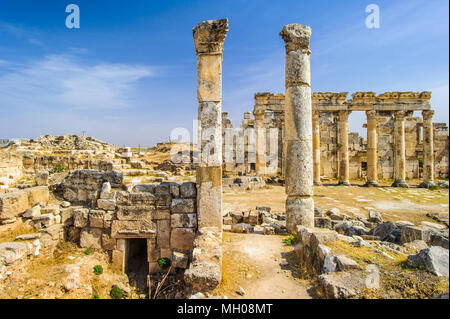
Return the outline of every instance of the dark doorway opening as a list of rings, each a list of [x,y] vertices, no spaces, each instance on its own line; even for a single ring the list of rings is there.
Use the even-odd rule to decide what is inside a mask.
[[[361,169],[363,172],[367,171],[367,162],[361,162]]]
[[[143,293],[148,292],[148,286],[147,277],[149,274],[149,268],[147,256],[147,239],[139,239],[128,239],[126,251],[127,251],[126,258],[125,271],[128,276],[130,284]]]

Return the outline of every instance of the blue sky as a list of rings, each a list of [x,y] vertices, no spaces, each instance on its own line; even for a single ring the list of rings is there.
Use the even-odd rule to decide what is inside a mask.
[[[354,92],[359,91],[432,91],[432,107],[436,110],[435,122],[449,122],[449,2],[440,0],[336,1],[276,1],[224,0],[220,1],[68,0],[41,1],[1,0],[0,6],[0,138],[36,137],[42,134],[87,134],[117,145],[149,145],[166,140],[174,127],[190,128],[197,115],[196,84],[196,60],[191,29],[200,21],[228,17],[230,28],[224,47],[223,74],[223,110],[228,112],[234,124],[239,125],[245,111],[252,111],[254,92],[284,92],[284,44],[279,34],[283,25],[290,23],[308,24],[312,27],[311,49],[312,91]],[[81,16],[80,30],[65,28],[66,6],[71,3],[79,4]],[[366,29],[366,6],[372,2],[380,7],[380,29]],[[362,124],[366,121],[364,113],[355,111],[350,117],[350,130],[365,134]]]

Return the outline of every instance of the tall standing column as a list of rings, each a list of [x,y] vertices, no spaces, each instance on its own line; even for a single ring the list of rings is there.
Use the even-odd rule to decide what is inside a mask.
[[[320,145],[320,128],[319,111],[314,111],[312,120],[313,140],[313,181],[314,185],[318,186],[322,185],[321,182],[320,178],[321,174],[320,158],[321,154]]]
[[[429,188],[435,186],[434,179],[434,140],[433,125],[432,118],[433,120],[434,110],[422,110],[423,122],[423,181],[419,187]]]
[[[394,173],[394,183],[391,185],[394,187],[402,187],[407,188],[406,177],[405,168],[406,164],[405,141],[405,111],[396,111],[394,114],[394,123],[395,149],[395,153],[394,160],[395,158]]]
[[[366,186],[379,186],[378,182],[377,169],[377,117],[376,119],[377,112],[374,110],[366,111],[367,121],[367,181]]]
[[[286,169],[285,174],[287,199],[286,204],[287,230],[294,234],[298,225],[314,228],[313,176],[312,127],[312,101],[310,83],[310,51],[309,47],[311,32],[311,28],[307,26],[296,24],[285,25],[280,34],[286,44],[286,57],[285,84],[286,88],[285,103],[285,126],[286,150]]]
[[[348,140],[348,118],[351,111],[338,111],[338,142],[339,164],[339,184],[348,186],[350,185],[349,178],[349,163]]]
[[[222,111],[221,103],[222,97],[222,73],[223,45],[228,29],[228,19],[212,20],[201,22],[193,29],[193,34],[197,58],[197,93],[199,105],[198,112],[200,149],[201,157],[197,172],[197,184],[198,188],[197,197],[198,227],[217,227],[221,232],[222,228],[222,119],[221,115]]]
[[[264,118],[264,111],[260,110],[254,110],[255,122],[254,128],[255,132],[256,146],[256,158],[255,169],[257,174],[265,174],[265,166],[266,168],[265,159],[265,141]]]

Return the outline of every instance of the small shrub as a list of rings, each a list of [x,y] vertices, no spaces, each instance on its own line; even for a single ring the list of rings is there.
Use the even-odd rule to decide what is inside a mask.
[[[123,293],[122,289],[117,286],[114,285],[111,290],[110,292],[110,296],[114,299],[121,299],[123,297]]]
[[[93,298],[94,299],[101,299],[100,295],[98,293],[94,293]]]
[[[64,172],[64,168],[60,165],[57,165],[53,167],[49,172],[49,174],[53,174],[60,173]]]
[[[291,235],[289,236],[283,240],[283,243],[287,245],[288,246],[292,246],[294,244],[295,240],[295,236]]]
[[[87,255],[93,254],[92,253],[92,249],[90,248],[86,248],[88,249],[84,250],[84,254]]]
[[[163,269],[167,269],[171,264],[171,260],[168,258],[159,258],[157,261],[159,266]]]
[[[103,272],[103,267],[101,265],[97,265],[93,267],[94,273],[97,275],[101,275]]]

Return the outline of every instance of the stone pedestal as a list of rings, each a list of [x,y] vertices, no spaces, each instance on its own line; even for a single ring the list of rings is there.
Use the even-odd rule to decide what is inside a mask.
[[[394,128],[395,148],[394,159],[395,163],[394,168],[394,183],[391,185],[394,187],[402,187],[406,188],[409,187],[405,180],[406,178],[405,167],[406,163],[405,144],[405,111],[396,111],[394,114]]]
[[[223,45],[228,29],[228,19],[204,21],[198,24],[193,30],[194,39],[197,58],[197,93],[199,105],[198,113],[199,127],[199,142],[201,153],[201,157],[197,173],[197,179],[198,191],[197,196],[198,228],[209,227],[217,227],[221,232],[222,228],[222,108],[221,104],[222,96],[222,73]]]
[[[349,163],[348,140],[348,117],[351,111],[338,111],[338,145],[339,167],[339,184],[341,185],[350,186],[349,177]]]
[[[320,158],[321,154],[320,147],[320,129],[319,112],[314,110],[313,115],[312,121],[313,129],[312,127],[313,133],[313,181],[314,185],[318,186],[322,185],[320,179],[321,173]]]
[[[435,186],[434,179],[434,146],[433,125],[432,118],[433,120],[434,110],[422,110],[423,122],[423,181],[419,187],[428,188]]]
[[[312,104],[310,82],[310,54],[309,45],[311,33],[311,28],[307,26],[296,24],[285,25],[280,34],[286,44],[286,58],[285,83],[286,87],[285,108],[286,169],[285,173],[286,185],[286,208],[287,228],[290,233],[295,233],[297,224],[309,227],[314,227],[313,176],[312,125]]]
[[[367,121],[367,179],[366,186],[370,187],[371,186],[375,187],[379,186],[378,182],[377,169],[377,130],[376,128],[377,124],[377,120],[376,116],[377,112],[375,110],[366,111]]]

